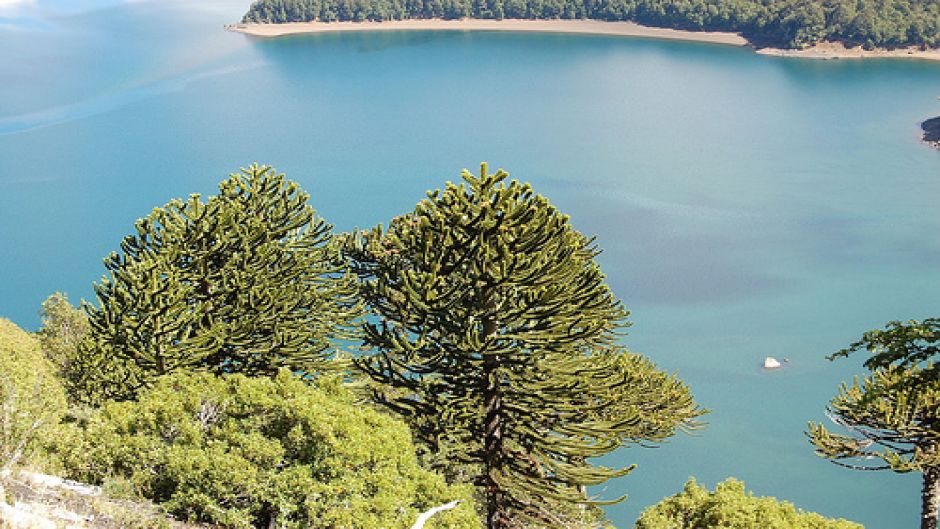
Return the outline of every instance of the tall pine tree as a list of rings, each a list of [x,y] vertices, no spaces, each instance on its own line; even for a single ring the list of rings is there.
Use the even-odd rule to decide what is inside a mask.
[[[100,389],[105,397],[126,398],[157,376],[182,369],[273,376],[280,367],[311,374],[328,368],[334,340],[350,337],[361,309],[355,297],[355,278],[342,262],[329,225],[315,214],[304,191],[268,166],[252,165],[219,184],[219,194],[204,201],[196,194],[185,200],[175,200],[137,221],[135,233],[122,240],[121,251],[112,253],[104,262],[109,273],[95,287],[98,305],[88,307],[91,336],[79,356],[87,372],[83,390],[91,397]]]
[[[599,251],[591,240],[572,228],[567,218],[527,184],[508,182],[506,172],[488,173],[485,163],[478,177],[464,171],[463,182],[430,193],[411,213],[394,219],[386,231],[382,226],[350,238],[346,249],[363,281],[360,292],[374,315],[365,326],[365,346],[375,354],[360,358],[356,364],[374,381],[374,399],[404,416],[437,462],[446,462],[453,478],[473,480],[484,499],[488,529],[596,526],[595,506],[585,489],[630,471],[592,465],[588,459],[610,452],[625,442],[663,440],[680,428],[696,427],[695,418],[702,413],[684,384],[617,344],[618,331],[626,325],[627,312],[608,287],[594,258]]]
[[[829,359],[846,356],[860,350],[866,350],[872,354],[864,363],[872,372],[862,379],[856,378],[852,384],[843,384],[826,411],[831,420],[848,431],[848,435],[833,434],[819,423],[810,423],[808,435],[818,455],[842,466],[859,470],[890,470],[903,473],[922,472],[921,529],[937,529],[940,504],[940,381],[937,361],[940,357],[940,319],[932,318],[923,321],[891,322],[883,329],[869,331],[858,341],[833,355]]]

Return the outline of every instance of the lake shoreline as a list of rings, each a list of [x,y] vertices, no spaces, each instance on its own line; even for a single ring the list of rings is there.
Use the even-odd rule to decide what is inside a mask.
[[[842,42],[823,42],[804,49],[757,48],[755,53],[771,56],[822,60],[843,59],[879,59],[889,58],[914,59],[940,61],[940,49],[931,49],[923,50],[918,47],[897,48],[892,50],[884,49],[865,50],[861,46],[853,47],[846,47]]]
[[[233,24],[226,26],[227,30],[259,37],[275,37],[299,34],[366,31],[412,31],[416,30],[445,31],[495,31],[583,34],[640,37],[701,42],[737,46],[748,46],[748,41],[736,33],[724,32],[702,32],[650,27],[631,22],[612,22],[592,20],[569,20],[473,19],[448,20],[438,19],[409,19],[377,22],[322,22],[259,24]]]
[[[844,59],[899,58],[940,61],[940,49],[930,49],[924,50],[914,47],[891,50],[884,49],[866,50],[860,47],[848,48],[841,43],[825,42],[803,49],[762,48],[755,46],[738,33],[695,31],[645,26],[631,21],[609,21],[578,19],[529,20],[525,19],[464,19],[454,20],[432,19],[407,19],[376,22],[348,22],[238,23],[225,26],[226,30],[264,38],[303,34],[370,31],[487,31],[529,32],[602,35],[688,41],[744,47],[749,46],[758,54],[770,56],[821,60]]]

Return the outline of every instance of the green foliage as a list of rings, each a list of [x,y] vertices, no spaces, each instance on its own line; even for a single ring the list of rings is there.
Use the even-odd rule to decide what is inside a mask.
[[[874,330],[867,333],[858,341],[833,355],[830,359],[846,356],[860,349],[867,349],[873,355],[864,363],[872,372],[860,380],[857,376],[851,385],[841,384],[838,395],[830,402],[827,414],[834,423],[846,429],[849,435],[833,434],[821,424],[810,423],[808,435],[818,455],[842,466],[855,469],[874,470],[890,469],[896,472],[922,472],[923,478],[921,528],[936,529],[940,496],[940,377],[933,361],[940,357],[940,319],[928,319],[921,322],[891,322],[882,330]]]
[[[66,408],[64,391],[56,375],[54,366],[45,358],[38,340],[24,331],[8,320],[0,318],[0,471],[6,470],[34,453],[38,441],[57,425]]]
[[[859,463],[845,465],[853,468],[888,469],[898,472],[923,471],[940,466],[940,381],[934,377],[925,377],[922,370],[916,367],[890,366],[876,371],[860,380],[857,376],[852,384],[842,384],[837,395],[830,403],[828,413],[835,423],[848,429],[852,435],[839,435],[831,433],[822,424],[810,423],[809,435],[818,455],[834,461],[855,460]],[[881,466],[869,464],[873,460],[883,462]]]
[[[584,489],[630,471],[593,466],[587,459],[608,453],[627,441],[661,441],[680,428],[695,427],[694,418],[701,414],[685,385],[616,344],[616,331],[625,325],[627,313],[611,292],[594,258],[598,252],[592,241],[572,228],[567,218],[524,183],[506,181],[507,173],[488,174],[485,163],[478,177],[464,171],[465,183],[429,193],[413,212],[394,219],[386,231],[381,226],[348,239],[346,249],[363,281],[360,292],[374,315],[365,326],[365,346],[375,353],[358,359],[357,366],[374,381],[374,400],[405,417],[435,462],[446,468],[452,478],[476,483],[485,499],[489,528],[596,526],[596,512]]]
[[[756,44],[798,48],[824,41],[837,41],[869,47],[940,46],[940,2],[935,0],[679,0],[443,0],[424,2],[408,0],[257,0],[243,17],[243,22],[270,23],[349,20],[353,21],[440,18],[446,19],[473,18],[496,19],[593,19],[613,21],[629,20],[653,26],[697,30],[739,32]]]
[[[37,334],[45,355],[58,369],[60,377],[68,379],[72,376],[71,371],[81,343],[88,337],[90,330],[87,315],[83,309],[74,307],[70,303],[66,294],[57,292],[47,298],[41,305],[42,327]]]
[[[830,356],[830,360],[847,356],[861,350],[867,350],[871,356],[863,363],[867,369],[874,370],[894,366],[906,367],[911,365],[920,366],[927,362],[940,363],[940,318],[929,318],[922,321],[910,320],[905,323],[894,321],[888,323],[884,329],[878,329],[866,332],[860,340]],[[937,364],[931,367],[936,374]]]
[[[274,378],[250,378],[242,375],[176,374],[160,378],[152,389],[142,391],[137,402],[108,402],[86,421],[84,440],[62,455],[72,478],[95,483],[117,483],[159,503],[181,518],[231,527],[328,528],[409,528],[420,511],[458,498],[464,502],[457,508],[434,517],[428,528],[470,529],[480,527],[473,508],[470,488],[447,486],[442,477],[419,468],[406,425],[355,403],[336,385],[330,390],[314,389],[284,369]]]
[[[828,519],[818,514],[799,510],[788,502],[781,502],[771,497],[756,497],[746,491],[743,482],[730,478],[717,485],[713,493],[690,478],[681,493],[667,498],[644,511],[635,525],[635,529],[711,529],[715,528],[744,529],[862,529],[862,525],[841,519]]]
[[[612,355],[612,367],[616,383],[609,388],[602,407],[596,407],[597,402],[584,403],[597,409],[595,418],[612,422],[629,418],[629,423],[617,430],[623,443],[649,444],[663,442],[676,434],[677,430],[698,430],[702,425],[693,419],[707,412],[695,403],[688,386],[675,375],[659,370],[651,360],[638,354],[624,351]]]
[[[104,260],[108,273],[95,287],[98,305],[89,309],[91,339],[83,343],[76,363],[75,392],[93,403],[103,398],[129,399],[140,387],[150,385],[155,377],[182,369],[270,376],[283,367],[311,375],[334,368],[330,358],[334,340],[353,337],[352,326],[361,311],[355,300],[355,278],[347,272],[333,243],[330,225],[314,214],[305,192],[269,167],[253,165],[218,185],[220,193],[204,201],[196,194],[185,200],[174,200],[136,222],[135,233],[124,238],[120,250]]]

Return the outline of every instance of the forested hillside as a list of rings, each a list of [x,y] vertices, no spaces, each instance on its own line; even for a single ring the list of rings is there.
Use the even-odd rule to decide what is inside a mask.
[[[940,46],[940,0],[454,0],[257,0],[243,18],[243,22],[270,23],[319,21],[350,21],[441,18],[446,19],[472,18],[495,19],[593,19],[613,21],[629,20],[653,26],[694,30],[739,31],[755,45],[800,48],[822,41],[840,41],[850,45],[891,48],[914,45],[932,47]]]

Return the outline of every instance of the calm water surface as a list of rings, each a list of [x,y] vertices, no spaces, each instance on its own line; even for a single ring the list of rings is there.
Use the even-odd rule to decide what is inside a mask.
[[[940,154],[918,144],[918,121],[940,113],[940,64],[913,61],[815,62],[762,57],[734,47],[608,37],[492,33],[428,32],[302,36],[261,41],[221,30],[247,7],[236,2],[193,6],[143,3],[117,5],[36,7],[0,16],[0,314],[35,330],[40,302],[53,291],[67,291],[75,300],[92,296],[91,283],[102,274],[101,260],[131,229],[134,220],[174,197],[211,192],[227,173],[255,160],[270,163],[304,185],[320,213],[342,230],[373,225],[412,208],[425,191],[486,160],[529,182],[571,216],[578,229],[598,236],[609,281],[634,314],[626,343],[687,380],[701,403],[712,409],[707,430],[656,449],[625,448],[607,459],[612,464],[640,463],[636,472],[597,491],[608,498],[627,492],[630,500],[607,511],[620,528],[629,528],[642,508],[677,490],[691,474],[710,485],[733,474],[758,493],[787,499],[806,509],[862,521],[869,529],[892,529],[917,525],[918,477],[842,470],[815,457],[802,434],[807,420],[819,420],[839,381],[860,371],[858,358],[830,364],[822,357],[888,320],[940,315]],[[767,355],[791,358],[790,368],[765,374],[758,364]]]

